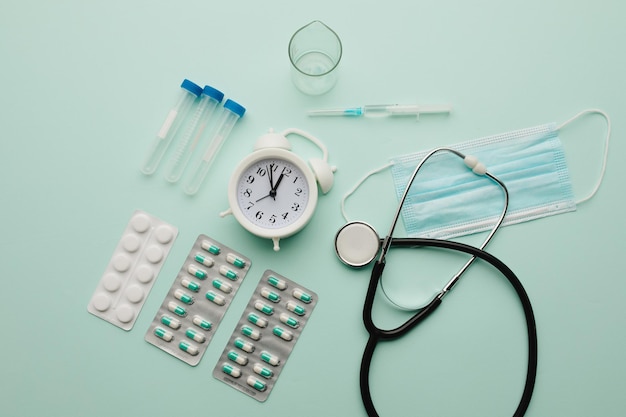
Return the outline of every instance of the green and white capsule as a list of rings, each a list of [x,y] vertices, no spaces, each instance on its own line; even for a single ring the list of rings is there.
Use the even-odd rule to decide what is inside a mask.
[[[208,321],[197,315],[195,315],[192,320],[193,324],[205,330],[209,330],[212,328],[212,324]]]
[[[256,363],[253,368],[254,372],[263,377],[267,379],[271,378],[273,375],[273,371],[265,367],[258,363]]]
[[[225,301],[225,297],[222,296],[213,292],[214,291],[208,291],[206,294],[206,298],[211,301],[218,305],[222,306],[225,305],[226,299]]]
[[[254,324],[259,327],[263,328],[267,327],[268,322],[265,318],[260,317],[253,313],[248,314],[248,321]]]
[[[174,293],[175,298],[188,305],[190,305],[194,303],[194,298],[183,291],[179,289],[177,289]]]
[[[255,349],[255,347],[252,343],[245,341],[241,338],[237,338],[234,342],[234,346],[248,353],[252,353]]]
[[[306,312],[305,308],[293,302],[289,301],[286,305],[287,309],[292,312],[300,316],[303,316]]]
[[[187,311],[185,309],[174,302],[170,301],[168,304],[168,310],[181,317],[185,317],[187,315]]]
[[[235,254],[229,253],[226,257],[227,262],[228,262],[238,268],[244,268],[246,265],[246,261],[236,256]]]
[[[248,362],[248,358],[244,355],[243,355],[231,350],[228,354],[227,357],[232,361],[240,365],[245,366]]]
[[[234,281],[238,279],[238,274],[227,267],[223,265],[219,269],[219,273],[229,279]]]
[[[274,311],[273,307],[270,306],[266,304],[261,301],[256,301],[254,305],[255,309],[267,315],[272,315]]]
[[[214,287],[227,294],[231,293],[233,288],[231,284],[222,281],[218,279],[214,279],[212,282],[213,287]]]
[[[268,283],[274,287],[282,291],[286,289],[287,287],[287,283],[283,280],[271,275],[268,278]]]
[[[259,380],[253,376],[249,376],[246,381],[248,385],[252,387],[258,391],[265,391],[266,389],[266,384]]]
[[[207,278],[207,272],[203,270],[192,264],[190,264],[187,269],[188,273],[198,278],[203,280]]]
[[[243,325],[241,329],[242,334],[254,340],[258,341],[261,337],[261,335],[259,331],[248,326]]]
[[[185,352],[193,356],[198,355],[199,351],[197,347],[191,344],[184,341],[179,342],[179,348]]]
[[[241,375],[241,371],[239,368],[226,363],[224,363],[222,367],[222,371],[228,375],[229,375],[235,378],[239,378]]]
[[[167,342],[170,342],[173,338],[173,334],[166,330],[160,327],[156,327],[154,331],[154,334],[158,337]]]
[[[198,292],[201,288],[200,284],[197,283],[186,278],[181,279],[181,285],[190,290],[194,292]]]
[[[308,294],[302,290],[298,288],[295,288],[292,293],[293,297],[305,303],[310,303],[312,299],[311,295]]]
[[[164,315],[161,318],[161,323],[175,330],[180,328],[181,324],[180,321],[170,316]]]
[[[285,313],[282,313],[279,318],[281,322],[289,326],[294,329],[299,327],[299,321]]]
[[[280,360],[275,356],[265,351],[261,352],[260,357],[263,361],[273,366],[276,366],[280,364]]]
[[[185,333],[186,336],[191,339],[199,343],[204,343],[206,340],[206,336],[190,328],[188,328]]]
[[[266,288],[262,288],[261,291],[261,295],[265,298],[272,302],[276,303],[280,301],[280,295]]]
[[[281,338],[286,341],[291,341],[293,338],[293,334],[289,331],[282,328],[278,326],[277,326],[273,328],[273,334]]]
[[[200,253],[196,253],[195,258],[194,256],[195,261],[203,265],[208,267],[212,267],[214,264],[214,262],[212,258],[205,256],[204,255]]]
[[[203,240],[201,244],[202,249],[203,249],[214,255],[218,255],[222,251],[219,247],[215,245],[211,242],[207,240]]]

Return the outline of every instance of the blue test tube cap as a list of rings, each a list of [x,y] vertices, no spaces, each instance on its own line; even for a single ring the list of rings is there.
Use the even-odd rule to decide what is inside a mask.
[[[204,86],[202,93],[205,95],[210,97],[214,99],[219,103],[223,100],[224,94],[220,91],[210,86],[206,85]]]
[[[224,108],[229,110],[241,117],[243,116],[246,110],[244,107],[234,101],[230,99],[227,99],[224,105]]]
[[[203,91],[202,87],[187,79],[184,79],[180,87],[188,91],[198,97],[202,92]]]

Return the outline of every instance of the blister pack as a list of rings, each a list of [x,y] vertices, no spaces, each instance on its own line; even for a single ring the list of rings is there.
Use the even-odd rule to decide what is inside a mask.
[[[133,214],[92,297],[88,306],[89,312],[127,331],[132,328],[140,311],[177,236],[178,232],[177,228],[143,211],[137,210]]]
[[[318,300],[317,294],[268,269],[263,275],[217,364],[214,369],[213,376],[240,391],[261,402],[266,400],[280,375]]]
[[[204,235],[200,235],[196,240],[163,302],[145,335],[145,340],[150,343],[192,366],[196,366],[200,361],[207,347],[250,267],[250,260],[232,249]]]

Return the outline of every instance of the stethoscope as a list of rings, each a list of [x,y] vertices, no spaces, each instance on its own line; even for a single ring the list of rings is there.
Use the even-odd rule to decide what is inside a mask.
[[[487,171],[486,167],[474,157],[465,155],[453,149],[447,148],[437,148],[427,154],[414,170],[401,198],[388,234],[384,239],[380,239],[376,231],[369,224],[362,222],[351,222],[342,227],[338,232],[335,239],[336,252],[341,261],[350,266],[359,267],[369,264],[381,252],[373,267],[364,303],[363,316],[364,326],[370,335],[364,351],[360,371],[360,386],[363,403],[369,417],[379,417],[372,400],[369,381],[370,366],[374,351],[379,341],[389,341],[403,336],[429,316],[441,303],[443,298],[454,286],[472,263],[478,258],[482,259],[498,270],[508,279],[521,301],[527,325],[528,343],[528,365],[525,386],[519,404],[513,416],[519,417],[524,415],[530,403],[535,383],[537,364],[537,336],[534,315],[529,297],[516,275],[503,263],[484,249],[501,225],[507,212],[509,199],[508,191],[503,182]],[[445,151],[460,157],[471,170],[477,175],[488,177],[502,189],[504,196],[503,210],[497,222],[482,244],[480,248],[448,240],[413,238],[394,238],[393,234],[405,200],[416,176],[426,161],[434,155]],[[425,306],[418,308],[412,317],[395,329],[381,329],[374,324],[372,317],[372,310],[377,289],[382,282],[382,276],[386,262],[386,255],[391,247],[430,247],[441,248],[469,254],[471,258]]]

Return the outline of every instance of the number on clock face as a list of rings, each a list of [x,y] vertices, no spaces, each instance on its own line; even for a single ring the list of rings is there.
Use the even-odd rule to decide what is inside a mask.
[[[242,174],[239,179],[237,193],[237,200],[243,215],[255,224],[263,228],[274,229],[282,228],[291,224],[301,216],[309,201],[309,192],[307,180],[302,171],[292,163],[281,159],[272,158],[259,161],[249,166]]]

